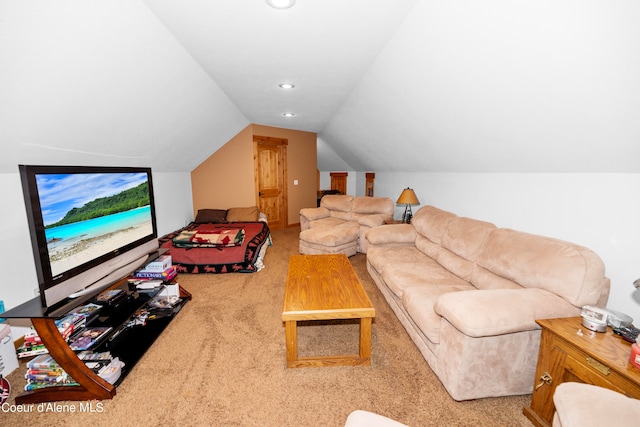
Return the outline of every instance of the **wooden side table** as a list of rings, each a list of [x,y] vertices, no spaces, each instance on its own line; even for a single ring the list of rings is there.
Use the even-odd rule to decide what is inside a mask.
[[[541,427],[551,426],[555,410],[553,395],[557,386],[564,382],[579,382],[596,385],[622,393],[633,398],[640,399],[640,370],[632,366],[628,361],[631,350],[631,344],[614,334],[609,326],[604,333],[592,332],[581,325],[582,317],[548,319],[536,321],[542,328],[540,347],[533,392],[530,406],[523,409],[524,415],[535,425]]]

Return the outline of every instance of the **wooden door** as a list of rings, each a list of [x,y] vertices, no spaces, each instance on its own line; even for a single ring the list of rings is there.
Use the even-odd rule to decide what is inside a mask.
[[[288,207],[286,187],[287,179],[286,159],[287,139],[268,137],[254,136],[254,162],[256,187],[257,191],[256,198],[259,209],[266,214],[270,229],[282,228],[287,225],[287,211]]]
[[[365,195],[368,196],[373,197],[374,195],[374,187],[375,173],[366,173],[366,190]]]
[[[331,190],[336,190],[340,192],[340,194],[347,194],[347,180],[348,172],[330,172],[331,182]]]

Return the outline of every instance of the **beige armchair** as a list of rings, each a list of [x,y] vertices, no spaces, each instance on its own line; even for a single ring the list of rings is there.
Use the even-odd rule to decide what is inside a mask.
[[[591,426],[598,427],[612,426],[621,427],[636,427],[640,425],[640,400],[634,399],[617,392],[601,387],[587,384],[572,382],[566,382],[558,385],[554,393],[553,399],[556,409],[553,421],[553,427],[569,427],[574,426],[587,427]]]
[[[321,199],[320,208],[305,208],[300,210],[300,254],[329,254],[342,253],[348,256],[352,256],[359,252],[366,253],[368,245],[365,235],[367,231],[388,221],[393,219],[394,205],[391,199],[384,197],[372,197],[344,195],[326,195]]]

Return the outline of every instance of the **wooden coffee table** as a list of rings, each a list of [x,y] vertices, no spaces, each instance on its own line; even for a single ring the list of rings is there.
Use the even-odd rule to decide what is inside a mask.
[[[370,365],[372,319],[375,315],[375,309],[355,273],[346,255],[342,254],[330,255],[291,255],[289,265],[284,300],[282,319],[285,323],[286,341],[286,355],[288,367],[351,366]],[[360,319],[359,354],[353,355],[310,357],[298,358],[297,349],[297,321],[330,320],[335,319]]]

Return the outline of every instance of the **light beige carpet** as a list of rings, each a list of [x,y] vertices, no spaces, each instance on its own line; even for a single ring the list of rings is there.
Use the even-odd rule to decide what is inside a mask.
[[[178,282],[193,294],[193,300],[187,304],[118,388],[115,399],[93,404],[98,413],[80,413],[80,404],[76,402],[60,402],[67,410],[74,409],[76,413],[38,413],[36,407],[32,413],[0,412],[0,424],[4,426],[38,426],[63,424],[70,426],[330,426],[342,426],[348,414],[357,408],[377,412],[412,426],[530,426],[521,409],[530,402],[530,395],[457,402],[451,399],[395,317],[366,271],[365,256],[360,254],[349,258],[378,312],[373,325],[371,367],[333,367],[286,369],[284,327],[280,317],[289,255],[298,253],[298,228],[273,231],[273,245],[267,252],[264,270],[255,274],[181,275]],[[306,324],[299,328],[299,355],[358,353],[358,327],[356,323],[342,322],[327,324]],[[8,377],[15,391],[24,386],[23,367]]]

